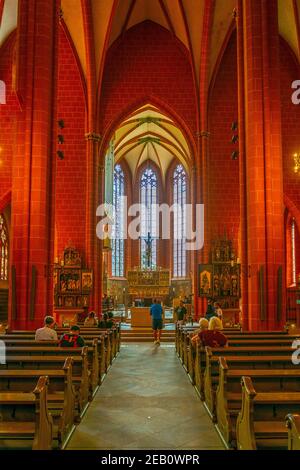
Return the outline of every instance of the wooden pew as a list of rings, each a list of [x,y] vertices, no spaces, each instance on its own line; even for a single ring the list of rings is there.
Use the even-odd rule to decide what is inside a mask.
[[[67,358],[62,368],[58,370],[51,370],[47,369],[43,370],[25,370],[21,369],[17,370],[0,370],[0,393],[8,393],[15,392],[21,393],[30,392],[33,388],[39,376],[46,376],[49,378],[48,391],[48,408],[53,421],[53,438],[57,440],[58,447],[63,448],[71,435],[75,427],[75,421],[79,422],[80,418],[76,406],[76,393],[72,381],[72,366],[73,362],[72,358]]]
[[[243,337],[250,336],[249,340],[254,335],[256,337],[263,337],[267,338],[271,336],[278,337],[283,337],[288,335],[288,332],[286,330],[282,331],[276,331],[278,332],[271,331],[249,332],[242,332],[242,330],[237,328],[225,328],[223,331],[226,336],[235,337],[233,336]],[[181,345],[183,344],[182,339],[184,333],[193,334],[200,327],[196,326],[191,326],[177,325],[175,332],[175,348],[178,355],[182,357]]]
[[[217,358],[221,356],[242,356],[249,357],[250,361],[253,360],[253,356],[257,355],[264,356],[271,356],[271,359],[276,356],[284,356],[289,358],[291,364],[292,364],[291,357],[292,348],[284,347],[279,348],[269,347],[265,347],[255,347],[243,348],[235,347],[227,348],[217,348],[213,349],[206,346],[205,350],[206,358],[204,375],[202,371],[203,384],[201,384],[202,390],[204,390],[204,401],[206,407],[214,422],[216,419],[216,391],[218,383],[218,375],[219,371],[218,364],[216,361],[216,367],[212,371],[212,357],[214,356]],[[203,359],[201,359],[201,363],[203,366]],[[200,354],[204,353],[202,350]]]
[[[94,330],[85,332],[81,335],[87,343],[87,344],[95,338],[96,338],[100,341],[99,350],[99,359],[100,376],[103,377],[107,372],[117,352],[120,348],[120,344],[116,342],[117,340],[115,335],[116,335],[118,331],[116,328],[111,330],[99,330],[99,328],[95,328]],[[34,340],[35,332],[25,332],[14,332],[13,334],[9,334],[0,336],[1,340],[6,342],[21,339],[25,341],[29,341]],[[57,331],[59,337],[64,333],[68,332],[68,329],[62,329]]]
[[[288,429],[288,450],[300,450],[300,415],[290,414],[288,414],[286,418],[286,425]]]
[[[198,343],[196,345],[196,357],[194,363],[194,374],[195,388],[203,402],[205,398],[205,393],[204,388],[205,378],[204,378],[207,360],[207,351],[209,351],[210,356],[236,356],[234,357],[243,356],[256,356],[258,353],[263,356],[286,356],[291,357],[292,349],[289,347],[284,347],[276,348],[268,346],[255,347],[251,346],[247,347],[237,347],[217,348],[213,349],[209,348],[205,349]]]
[[[89,364],[91,369],[92,377],[92,381],[95,385],[98,382],[100,384],[107,371],[108,367],[109,360],[107,356],[107,352],[105,334],[100,337],[92,338],[85,341],[85,345],[88,346],[88,352]],[[40,341],[38,342],[33,339],[11,339],[6,337],[2,339],[8,347],[22,347],[26,348],[29,347],[33,348],[40,347],[57,347],[59,342],[51,341]],[[97,381],[95,377],[100,377]],[[65,347],[60,349],[66,349]],[[73,350],[76,351],[75,347]]]
[[[109,340],[110,346],[112,350],[112,358],[116,356],[120,349],[121,333],[120,324],[116,323],[111,329],[100,329],[97,327],[81,327],[80,335],[86,340],[90,339],[104,335],[109,335]],[[30,339],[35,336],[35,331],[17,330],[12,330],[7,332],[5,336],[11,339],[14,337],[21,336],[25,339]],[[64,328],[60,327],[56,329],[58,336],[69,331],[69,328]],[[4,335],[0,335],[1,340]]]
[[[270,334],[258,335],[254,334],[248,335],[249,334],[231,335],[226,335],[228,340],[228,345],[233,347],[238,346],[259,346],[263,341],[265,346],[290,346],[294,340],[300,338],[297,336],[280,335]],[[193,384],[195,379],[195,368],[196,346],[196,342],[191,340],[191,332],[187,331],[183,331],[181,338],[181,344],[179,348],[179,354],[184,366],[190,377]]]
[[[258,356],[254,358],[242,358],[243,360],[239,361],[240,358],[231,358],[227,357],[227,361],[224,357],[219,358],[219,375],[218,386],[216,394],[216,406],[217,428],[221,436],[227,447],[236,447],[236,437],[235,432],[237,415],[241,408],[242,397],[241,382],[241,377],[245,375],[251,378],[257,391],[288,392],[300,392],[300,370],[296,367],[287,369],[273,368],[273,359],[267,360],[263,357]],[[278,360],[277,367],[281,364]]]
[[[227,336],[228,340],[228,347],[243,347],[250,346],[254,347],[256,346],[260,347],[261,343],[265,346],[291,346],[293,342],[297,337],[289,337],[283,338],[282,336],[277,338],[272,337],[252,337],[248,335],[243,337],[238,336],[236,337]],[[182,346],[180,349],[182,356],[182,361],[185,368],[190,377],[193,384],[195,383],[195,369],[196,347],[197,342],[193,341],[190,336],[186,331],[183,335],[183,341]]]
[[[89,375],[87,353],[87,347],[85,346],[82,351],[80,356],[73,356],[73,372],[72,381],[76,391],[76,408],[78,411],[79,416],[83,416],[88,406],[89,398]],[[66,358],[64,355],[58,356],[33,356],[35,355],[29,356],[22,355],[18,356],[6,356],[6,364],[0,364],[0,370],[17,370],[21,369],[32,370],[56,370],[62,368]]]
[[[37,384],[32,393],[24,393],[16,392],[0,393],[0,406],[1,410],[0,433],[0,441],[19,440],[28,440],[32,441],[32,450],[52,450],[53,428],[52,418],[48,410],[47,392],[48,388],[48,377],[43,376],[38,379]]]
[[[242,379],[242,408],[238,415],[236,428],[237,444],[239,450],[276,449],[288,450],[288,430],[285,424],[285,418],[292,410],[298,414],[300,410],[300,392],[256,392],[250,377],[244,376]]]
[[[58,342],[46,341],[37,342],[33,340],[4,340],[6,347],[6,355],[43,355],[53,355],[70,356],[74,357],[82,354],[82,348],[64,348],[58,347]],[[101,382],[101,377],[102,371],[101,366],[102,362],[101,351],[98,350],[98,346],[102,347],[97,338],[95,338],[89,343],[90,347],[85,346],[85,350],[87,351],[88,364],[88,368],[90,372],[90,389],[91,395],[95,394]]]

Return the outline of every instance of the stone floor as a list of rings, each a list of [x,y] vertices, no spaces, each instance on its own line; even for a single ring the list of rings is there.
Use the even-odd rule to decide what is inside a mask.
[[[210,420],[175,353],[174,345],[163,343],[160,347],[144,343],[122,345],[121,351],[100,388],[81,423],[77,428],[68,445],[68,449],[110,450],[114,449],[125,450],[150,449],[155,450],[166,449],[202,450],[223,449],[222,444]]]

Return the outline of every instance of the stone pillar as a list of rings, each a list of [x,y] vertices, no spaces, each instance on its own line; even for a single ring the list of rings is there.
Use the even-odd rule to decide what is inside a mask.
[[[101,142],[101,136],[94,132],[86,133],[87,149],[87,180],[86,203],[86,264],[88,268],[93,270],[94,276],[94,283],[93,290],[90,297],[90,309],[95,309],[96,305],[96,292],[98,288],[96,284],[98,276],[99,262],[97,258],[97,244],[96,227],[97,223],[96,218],[97,201],[100,200],[99,195],[102,185],[99,189],[99,180],[97,177],[97,165],[99,150],[99,146]]]
[[[52,281],[48,271],[53,261],[53,201],[52,197],[53,187],[53,161],[56,157],[53,142],[55,110],[57,67],[57,49],[59,18],[59,1],[37,0],[20,0],[17,39],[17,73],[15,85],[16,91],[22,110],[17,125],[16,149],[13,160],[12,187],[12,231],[11,258],[12,272],[10,278],[9,323],[14,328],[34,328],[42,323],[45,315],[51,313],[49,290],[52,291]]]
[[[242,5],[243,9],[243,33],[238,35],[239,49],[243,47],[244,55],[245,121],[245,155],[242,162],[246,169],[247,176],[246,191],[242,187],[242,197],[246,197],[246,203],[242,202],[247,210],[241,215],[247,218],[247,259],[249,267],[248,274],[248,325],[250,330],[278,329],[282,327],[285,321],[284,228],[283,184],[282,169],[281,124],[279,45],[278,9],[277,0],[244,0]],[[279,308],[278,279],[280,270],[282,270],[281,308]]]
[[[102,305],[103,283],[103,241],[97,238],[96,245],[95,268],[95,282],[94,286],[95,290],[95,307],[97,312],[101,314],[102,312]],[[104,204],[104,198],[105,176],[105,169],[103,165],[99,165],[97,169],[98,181],[98,196],[97,200],[99,205]]]

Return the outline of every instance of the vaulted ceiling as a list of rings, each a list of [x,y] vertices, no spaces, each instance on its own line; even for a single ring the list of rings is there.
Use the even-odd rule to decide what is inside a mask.
[[[151,20],[165,27],[181,41],[190,53],[191,61],[196,79],[199,83],[201,66],[201,58],[205,52],[208,53],[207,72],[208,78],[211,77],[226,36],[232,24],[232,13],[237,0],[76,0],[61,0],[64,21],[67,26],[80,60],[84,74],[86,74],[86,44],[85,39],[84,16],[82,6],[84,2],[90,7],[91,11],[94,41],[95,62],[99,73],[107,48],[122,34],[131,27],[145,20]],[[300,45],[297,31],[300,31],[300,0],[278,0],[279,8],[279,23],[280,33],[289,44],[299,59],[300,55]],[[0,47],[11,32],[16,28],[18,0],[0,0]]]
[[[161,169],[161,174],[165,177],[167,170],[174,159],[182,163],[188,173],[191,166],[190,152],[185,138],[182,133],[173,121],[169,117],[162,114],[160,110],[150,105],[146,105],[139,109],[124,121],[117,129],[115,135],[115,163],[125,161],[130,169],[134,179],[140,166],[149,161],[154,162]]]

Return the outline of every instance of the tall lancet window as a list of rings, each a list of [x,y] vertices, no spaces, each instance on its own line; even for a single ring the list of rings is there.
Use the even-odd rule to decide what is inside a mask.
[[[7,229],[4,218],[0,213],[0,280],[8,280],[8,234]]]
[[[124,277],[124,236],[125,220],[124,207],[122,203],[122,199],[125,195],[124,177],[124,173],[120,165],[116,164],[114,171],[113,192],[113,203],[115,214],[115,218],[114,223],[112,227],[112,277]]]
[[[175,169],[173,176],[173,204],[178,208],[174,214],[173,250],[173,277],[185,277],[187,274],[187,269],[186,260],[187,256],[186,252],[185,221],[185,206],[187,202],[187,175],[182,165],[180,164]]]
[[[144,270],[146,268],[155,269],[157,265],[157,228],[156,209],[155,205],[158,204],[158,186],[157,175],[151,168],[147,168],[143,173],[141,177],[140,184],[141,219],[141,235],[140,252],[141,266]]]

